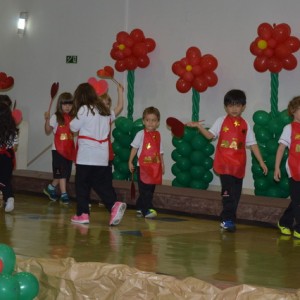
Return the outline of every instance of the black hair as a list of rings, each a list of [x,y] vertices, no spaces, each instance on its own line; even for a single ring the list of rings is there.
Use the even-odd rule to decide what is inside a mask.
[[[18,129],[12,115],[10,107],[6,104],[2,102],[0,104],[0,147],[13,147],[14,140],[17,135],[19,130]]]
[[[8,95],[0,95],[0,103],[4,103],[11,108],[12,104],[12,101]]]
[[[234,89],[227,92],[224,97],[224,104],[225,106],[232,105],[241,104],[242,106],[246,105],[246,97],[245,93],[241,90]]]

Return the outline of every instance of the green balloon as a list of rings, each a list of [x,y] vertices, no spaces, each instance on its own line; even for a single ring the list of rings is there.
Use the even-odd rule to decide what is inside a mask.
[[[271,119],[268,124],[268,128],[271,133],[275,135],[281,135],[284,125],[281,122],[279,118],[273,118],[275,119]]]
[[[123,147],[122,150],[123,151],[119,153],[119,155],[122,160],[123,161],[124,161],[128,162],[130,154],[130,149],[126,148]]]
[[[267,141],[266,146],[266,151],[270,154],[276,154],[277,150],[279,143],[278,145],[278,140],[274,139],[269,139],[271,140]]]
[[[191,181],[191,177],[189,172],[185,171],[186,172],[180,172],[182,173],[178,174],[176,178],[178,182],[184,186],[188,186],[190,181]]]
[[[118,139],[123,135],[122,131],[117,128],[114,128],[112,132],[112,137],[113,135],[114,139]]]
[[[122,117],[118,117],[115,121],[116,128],[118,129],[123,133],[127,133],[127,134],[132,131],[133,127],[133,121],[125,117],[121,116]]]
[[[36,277],[32,274],[28,272],[21,272],[14,275],[18,282],[20,287],[20,300],[31,300],[35,298],[38,295],[39,291],[39,283]]]
[[[129,172],[128,162],[123,162],[125,161],[121,162],[117,167],[116,165],[117,170],[127,176],[128,176],[130,171]]]
[[[171,170],[172,174],[175,176],[176,176],[182,171],[178,168],[177,163],[176,163],[172,165]]]
[[[191,175],[193,179],[197,179],[198,181],[203,177],[206,172],[206,169],[202,166],[192,166],[190,170]]]
[[[120,155],[120,154],[123,150],[123,148],[121,144],[117,141],[115,141],[112,143],[113,151],[116,155]]]
[[[136,129],[140,130],[144,129],[144,126],[142,118],[140,118],[138,119],[133,122],[133,126],[135,130]]]
[[[261,128],[258,132],[255,133],[256,138],[258,142],[262,142],[262,143],[266,142],[272,138],[272,135],[270,131],[265,128]]]
[[[122,146],[123,147],[130,147],[130,145],[132,141],[132,137],[130,135],[126,134],[122,134],[121,136],[116,139],[116,141],[118,141]]]
[[[202,179],[203,181],[209,184],[213,179],[213,173],[209,171],[205,172],[205,173]]]
[[[119,157],[121,156],[115,155],[113,161],[114,166],[115,166],[119,165],[122,161],[123,160]]]
[[[179,154],[185,157],[189,156],[192,150],[192,148],[189,143],[184,141],[184,142],[181,143],[177,146],[177,150]]]
[[[176,162],[176,163],[178,167],[181,171],[186,171],[190,169],[191,167],[191,163],[189,159],[185,157],[183,157]]]
[[[256,189],[262,191],[266,191],[268,188],[269,187],[269,183],[266,177],[262,177],[257,179],[256,179],[254,183],[255,190]]]
[[[19,300],[20,298],[20,286],[18,281],[13,275],[7,274],[2,274],[4,273],[0,274],[0,299],[11,300]]]
[[[213,159],[211,157],[207,157],[203,160],[202,165],[202,166],[208,170],[210,170],[212,168],[213,164]]]
[[[174,136],[172,138],[172,142],[173,146],[177,148],[180,144],[185,142],[182,138],[178,138]]]
[[[292,117],[288,115],[288,112],[286,108],[284,111],[283,109],[283,111],[279,113],[279,117],[281,122],[284,126],[292,122],[293,118]]]
[[[184,128],[184,132],[183,139],[188,142],[189,142],[195,137],[198,132],[199,131],[195,128],[193,128],[185,126]]]
[[[200,180],[192,180],[190,184],[190,187],[196,189],[206,190],[208,187],[208,183],[205,182]]]
[[[270,171],[272,168],[274,171],[275,165],[276,155],[270,155],[266,157],[265,158],[265,163]]]
[[[269,197],[273,197],[280,198],[281,196],[281,192],[279,188],[277,187],[270,187],[267,191],[266,195]]]
[[[256,135],[258,131],[259,132],[261,129],[261,128],[265,128],[263,126],[256,124],[253,126],[253,130]]]
[[[171,156],[173,160],[174,161],[176,162],[183,157],[181,156],[183,155],[179,154],[179,152],[175,149],[174,149],[171,154]]]
[[[191,162],[195,165],[202,165],[202,163],[205,158],[205,156],[202,151],[198,150],[195,150],[191,152],[190,157]]]
[[[213,145],[214,144],[209,143],[202,149],[203,152],[206,156],[210,156],[214,153],[215,149]]]
[[[9,246],[5,244],[0,244],[0,260],[2,260],[3,265],[2,274],[12,274],[15,268],[16,260],[16,256],[14,250]]]
[[[281,177],[280,181],[279,181],[278,185],[280,189],[285,191],[289,193],[290,186],[289,182],[289,178],[287,176],[285,177]]]
[[[268,112],[261,110],[256,111],[253,115],[253,120],[255,124],[261,125],[265,125],[269,122],[270,118],[270,116]]]
[[[181,184],[181,182],[180,184],[176,178],[172,181],[172,186],[179,187],[183,187],[185,186]]]
[[[127,180],[128,178],[125,174],[120,172],[117,170],[116,169],[113,173],[113,179],[116,180]]]
[[[254,179],[265,176],[263,173],[263,171],[259,164],[258,163],[256,164],[252,164],[251,170],[253,175],[253,177]]]
[[[201,134],[196,135],[194,138],[193,138],[191,142],[192,146],[195,150],[201,150],[208,144],[208,140]]]

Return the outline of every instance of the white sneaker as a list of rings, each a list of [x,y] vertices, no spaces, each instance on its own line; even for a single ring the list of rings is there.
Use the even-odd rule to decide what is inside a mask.
[[[5,208],[5,212],[10,212],[14,210],[14,199],[15,198],[11,197],[9,199],[8,197]]]

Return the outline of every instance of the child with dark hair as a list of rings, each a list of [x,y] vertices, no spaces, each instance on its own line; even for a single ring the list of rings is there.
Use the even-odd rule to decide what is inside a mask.
[[[70,129],[70,122],[72,118],[72,112],[73,98],[70,93],[65,92],[59,95],[56,107],[56,112],[50,117],[50,112],[45,112],[45,133],[48,135],[52,133],[54,134],[54,141],[52,145],[52,163],[53,179],[51,183],[43,190],[44,194],[48,196],[51,201],[55,201],[59,199],[57,192],[57,186],[59,186],[61,194],[60,197],[60,202],[63,204],[69,204],[69,197],[67,191],[67,182],[69,181],[71,174],[73,160],[75,160],[75,151],[74,136]]]
[[[77,88],[74,94],[74,114],[76,117],[70,122],[70,127],[73,132],[78,132],[78,150],[76,160],[76,165],[75,186],[77,202],[77,212],[71,219],[72,223],[89,224],[90,218],[89,202],[91,189],[95,191],[104,203],[105,206],[110,213],[109,225],[118,225],[122,220],[126,207],[126,203],[118,201],[115,191],[112,184],[112,173],[109,164],[109,140],[111,116],[110,115],[110,109],[103,104],[99,99],[93,87],[88,83],[82,83]]]
[[[17,147],[18,143],[18,129],[14,120],[12,116],[10,107],[5,103],[1,102],[0,105],[0,180],[3,197],[5,204],[5,212],[9,212],[13,211],[14,207],[14,196],[11,182],[13,169],[15,164],[15,151]]]
[[[277,225],[281,233],[281,234],[291,236],[293,231],[293,236],[298,239],[300,239],[300,196],[299,198],[300,190],[300,96],[291,99],[288,105],[288,113],[293,119],[292,123],[285,126],[279,140],[279,144],[276,156],[275,164],[274,177],[274,181],[280,181],[281,177],[281,173],[280,166],[286,147],[289,147],[289,154],[286,163],[286,169],[289,177],[290,193],[291,202],[281,217]]]
[[[222,192],[221,190],[223,208],[221,215],[221,228],[233,233],[236,229],[235,223],[237,210],[242,190],[243,179],[245,175],[246,163],[246,147],[250,147],[254,155],[258,161],[265,175],[269,172],[260,152],[253,132],[247,121],[242,118],[242,114],[246,107],[246,96],[244,92],[240,90],[231,90],[224,95],[224,107],[227,115],[217,119],[208,131],[200,122],[188,122],[187,126],[198,128],[199,132],[204,135],[207,139],[218,139],[213,166],[214,171],[220,176]]]

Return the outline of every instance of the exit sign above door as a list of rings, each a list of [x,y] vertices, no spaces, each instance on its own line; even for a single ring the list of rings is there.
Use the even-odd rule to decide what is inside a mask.
[[[66,56],[66,63],[69,64],[77,64],[78,59],[77,56],[78,55],[70,55]]]

